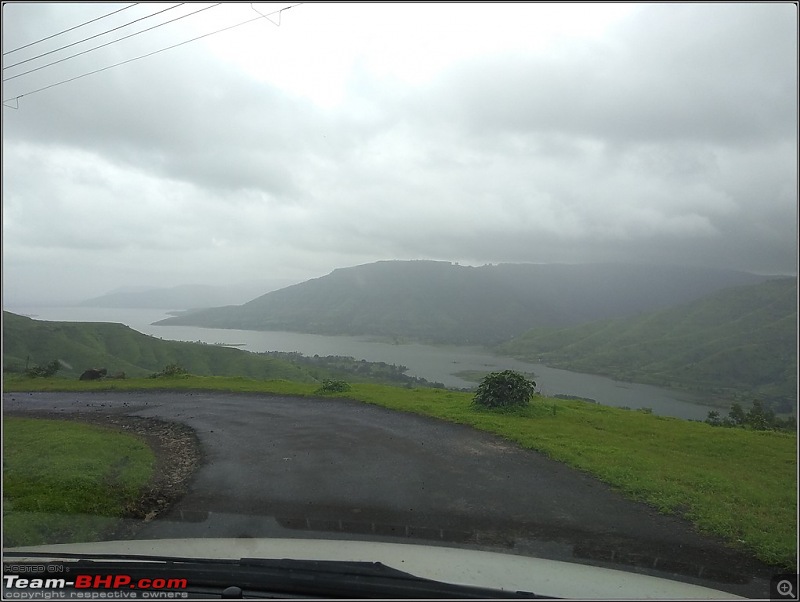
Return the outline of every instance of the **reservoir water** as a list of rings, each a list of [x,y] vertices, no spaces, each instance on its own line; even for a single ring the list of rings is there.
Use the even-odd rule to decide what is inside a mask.
[[[694,395],[641,384],[621,382],[605,377],[572,372],[496,355],[480,347],[426,345],[417,343],[395,344],[370,337],[340,336],[327,336],[289,332],[210,329],[187,326],[157,326],[152,323],[170,316],[166,310],[75,307],[4,308],[9,311],[41,320],[122,323],[140,332],[162,339],[232,345],[250,352],[280,351],[301,353],[308,356],[337,355],[406,366],[408,375],[442,383],[449,388],[470,388],[476,384],[457,376],[458,372],[469,370],[488,372],[509,369],[535,374],[535,381],[544,395],[570,395],[593,399],[604,405],[635,408],[651,408],[654,414],[697,420],[705,419],[709,411],[719,409],[702,403],[702,399]]]

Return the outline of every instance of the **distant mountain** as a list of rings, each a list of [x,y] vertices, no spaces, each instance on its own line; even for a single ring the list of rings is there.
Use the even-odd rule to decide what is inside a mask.
[[[762,282],[766,277],[741,272],[696,268],[629,265],[562,265],[506,264],[472,267],[436,261],[385,261],[332,271],[329,275],[266,294],[242,305],[212,308],[164,320],[157,324],[257,330],[281,330],[333,335],[377,335],[439,343],[466,344],[496,344],[532,328],[548,326],[564,327],[600,319],[624,316],[686,302],[726,287]]]
[[[621,379],[690,389],[723,396],[735,394],[780,402],[783,412],[796,407],[798,346],[797,333],[797,278],[778,278],[754,285],[725,289],[687,304],[637,316],[600,321],[569,328],[543,328],[532,330],[495,348],[499,352],[519,358],[575,371],[602,374]]]
[[[168,288],[142,287],[128,287],[116,290],[100,296],[83,301],[78,305],[88,307],[162,309],[184,310],[242,303],[258,295],[294,284],[297,281],[285,279],[273,279],[273,280],[245,283],[232,286],[192,285],[182,285]]]

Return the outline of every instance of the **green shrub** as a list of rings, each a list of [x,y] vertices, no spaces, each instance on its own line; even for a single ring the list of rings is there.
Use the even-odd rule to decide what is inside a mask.
[[[45,366],[35,365],[25,369],[26,375],[33,378],[38,377],[42,377],[47,378],[55,375],[61,367],[59,360],[53,360]]]
[[[493,372],[484,377],[477,389],[473,402],[474,404],[491,408],[506,408],[527,405],[535,392],[536,382],[527,379],[520,373],[510,370],[500,372]]]
[[[189,376],[189,372],[178,364],[169,364],[160,372],[150,375],[150,378],[168,378],[185,377]]]
[[[347,382],[339,380],[333,380],[328,379],[324,380],[322,386],[315,392],[319,394],[328,393],[346,392],[351,390],[350,386]]]

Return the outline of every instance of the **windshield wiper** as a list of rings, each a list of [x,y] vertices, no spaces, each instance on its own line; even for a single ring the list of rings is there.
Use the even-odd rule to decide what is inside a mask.
[[[5,552],[4,557],[44,558],[68,562],[72,574],[98,575],[103,576],[122,574],[130,577],[134,584],[139,579],[153,579],[157,577],[186,580],[187,589],[179,590],[217,597],[262,597],[266,595],[288,595],[323,598],[458,598],[475,599],[508,598],[553,598],[524,591],[513,591],[447,583],[419,577],[377,562],[326,561],[308,560],[245,558],[237,560],[230,559],[182,558],[155,556],[105,554],[88,557],[84,554]],[[39,575],[27,571],[26,578],[52,578],[52,573]]]

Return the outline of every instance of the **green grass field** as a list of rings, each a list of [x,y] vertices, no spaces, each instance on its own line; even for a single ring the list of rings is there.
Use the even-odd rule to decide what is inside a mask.
[[[3,420],[3,546],[35,545],[43,543],[63,543],[98,540],[116,524],[118,518],[125,516],[130,505],[138,500],[142,488],[151,477],[155,461],[154,454],[146,444],[135,436],[95,426],[66,421],[8,417]]]
[[[538,397],[525,409],[507,413],[479,410],[472,406],[472,394],[436,389],[411,389],[354,383],[350,392],[332,395],[464,424],[496,434],[529,449],[536,450],[605,481],[633,499],[644,501],[662,512],[681,514],[693,522],[701,531],[725,537],[732,545],[746,550],[767,563],[796,571],[797,541],[797,439],[795,434],[713,427],[699,423],[577,401]],[[241,378],[193,377],[170,379],[135,379],[89,383],[65,379],[5,380],[5,390],[73,390],[208,389],[254,393],[313,396],[319,385],[278,381],[259,381]]]

